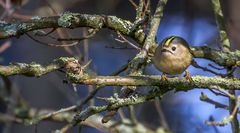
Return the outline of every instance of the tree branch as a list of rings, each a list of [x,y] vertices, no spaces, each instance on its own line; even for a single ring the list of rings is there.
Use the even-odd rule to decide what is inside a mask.
[[[84,71],[84,66],[79,65],[76,58],[61,57],[46,65],[43,65],[35,63],[25,64],[27,63],[18,63],[7,66],[0,66],[0,75],[4,76],[17,75],[33,76],[38,77],[57,70],[61,68],[67,69],[66,74],[70,82],[80,84],[92,85],[111,86],[151,86],[170,87],[182,90],[186,90],[194,88],[211,88],[211,86],[218,86],[225,89],[228,88],[232,90],[238,90],[240,87],[240,80],[236,78],[230,78],[211,77],[197,76],[193,76],[193,82],[189,82],[184,78],[179,77],[171,78],[167,81],[162,81],[160,76],[151,76],[147,75],[137,76],[92,76],[85,72]]]
[[[216,20],[217,25],[219,30],[220,38],[222,40],[220,40],[223,52],[230,52],[231,50],[231,44],[229,38],[227,34],[227,32],[225,24],[223,12],[221,6],[220,0],[212,0],[212,3]],[[238,109],[239,101],[236,101],[236,99],[230,99],[229,97],[229,112],[231,117],[232,118],[227,120],[230,120],[232,128],[232,132],[235,133],[239,133],[239,122],[237,116],[236,112],[235,114],[234,112],[238,111]],[[229,90],[229,93],[235,96],[236,94],[237,93],[233,90]],[[234,75],[232,74],[228,77],[234,77]],[[229,73],[231,67],[229,67],[228,70]],[[236,111],[235,110],[236,108]]]
[[[220,41],[222,46],[222,50],[225,52],[226,52],[230,51],[230,47],[231,47],[230,41],[227,34],[226,29],[224,18],[223,11],[222,13],[221,5],[219,0],[211,0],[214,12],[217,25],[219,30],[220,38],[221,40]]]
[[[53,62],[46,65],[43,65],[35,63],[34,62],[29,64],[23,63],[12,63],[8,66],[4,66],[0,65],[0,75],[5,76],[18,75],[33,76],[38,77],[44,75],[53,71],[55,71],[65,66],[65,63],[70,62],[76,60],[75,58],[62,57],[62,58],[55,59]]]
[[[15,22],[9,23],[1,21],[0,25],[0,39],[3,39],[13,37],[19,37],[27,32],[41,29],[52,28],[58,28],[63,27],[67,28],[88,27],[96,29],[107,28],[116,31],[120,32],[121,34],[129,36],[142,46],[143,46],[146,36],[142,29],[138,29],[132,30],[134,24],[129,21],[119,18],[115,16],[106,16],[96,15],[82,14],[66,12],[60,16],[42,17],[34,17],[30,20],[23,22]],[[208,59],[222,66],[229,66],[240,65],[240,51],[230,52],[224,52],[217,50],[215,50],[205,46],[201,47],[192,47],[194,58],[203,58]],[[154,44],[155,42],[151,42]]]
[[[59,16],[43,17],[34,17],[30,20],[23,22],[15,22],[9,23],[1,21],[0,26],[0,39],[3,39],[13,37],[19,37],[27,32],[41,29],[52,28],[72,28],[70,29],[81,27],[88,27],[96,29],[107,28],[117,31],[121,32],[123,35],[127,35],[131,37],[137,42],[140,44],[144,41],[145,37],[145,35],[142,29],[139,29],[131,30],[132,27],[134,27],[132,23],[130,21],[124,20],[115,16],[94,15],[82,14],[66,12]]]
[[[87,78],[84,79],[80,77],[75,76],[75,79],[71,78],[71,82],[81,84],[94,85],[115,86],[159,86],[165,88],[169,87],[172,88],[176,88],[177,90],[181,90],[186,91],[190,89],[197,88],[208,88],[212,86],[218,86],[224,88],[229,88],[229,90],[239,90],[240,84],[240,80],[235,78],[236,79],[226,79],[218,77],[212,77],[196,76],[192,76],[193,82],[189,82],[183,77],[170,78],[166,81],[162,81],[160,76],[151,76],[144,75],[140,76],[94,76]]]
[[[240,51],[237,50],[233,52],[225,52],[218,50],[213,49],[206,46],[202,46],[200,47],[191,47],[191,49],[195,58],[202,58],[210,60],[221,66],[226,66],[228,67],[236,65],[239,66],[240,64]]]

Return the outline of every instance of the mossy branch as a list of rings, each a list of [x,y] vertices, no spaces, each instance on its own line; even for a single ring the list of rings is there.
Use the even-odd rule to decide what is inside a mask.
[[[67,12],[66,12],[59,16],[43,17],[34,17],[30,20],[21,22],[12,22],[10,23],[2,21],[0,23],[0,39],[3,39],[13,37],[19,37],[27,32],[37,30],[49,28],[69,28],[71,29],[81,27],[88,27],[96,29],[107,28],[112,30],[121,32],[121,34],[126,35],[133,38],[134,40],[140,44],[143,43],[144,39],[145,39],[145,35],[142,29],[134,29],[133,31],[134,24],[127,20],[122,19],[115,16],[96,15],[82,14]]]
[[[215,16],[216,22],[219,30],[219,34],[221,35],[219,35],[221,40],[220,41],[222,46],[222,50],[225,51],[223,52],[230,51],[231,47],[231,44],[229,39],[227,33],[224,17],[221,6],[220,1],[221,0],[211,0]]]
[[[229,79],[227,78],[213,77],[197,76],[193,76],[193,82],[189,82],[184,78],[179,77],[173,78],[169,78],[168,81],[162,81],[160,76],[143,75],[139,76],[93,76],[89,74],[84,70],[85,66],[79,64],[77,59],[73,58],[65,57],[61,57],[48,64],[44,65],[33,63],[28,64],[24,63],[15,63],[8,66],[0,66],[0,75],[4,76],[17,75],[33,76],[38,77],[54,71],[56,71],[62,68],[66,68],[66,75],[71,83],[83,84],[90,85],[113,86],[157,86],[165,88],[175,88],[178,90],[183,90],[185,91],[189,89],[196,88],[208,88],[212,86],[218,86],[222,88],[236,90],[240,89],[240,80],[236,78]]]
[[[214,12],[217,25],[219,30],[221,46],[222,46],[222,51],[225,52],[230,52],[231,50],[231,45],[230,40],[228,36],[226,26],[222,9],[221,5],[220,0],[211,0]],[[239,127],[239,122],[237,117],[237,113],[233,113],[236,112],[238,109],[239,103],[240,102],[235,100],[237,99],[230,99],[229,97],[229,111],[231,118],[226,120],[223,122],[220,123],[224,124],[230,122],[231,122],[232,130],[233,133],[238,133],[240,132]],[[236,95],[236,92],[234,90],[230,90],[229,93],[233,95]],[[232,77],[235,75],[231,75]],[[236,110],[236,111],[233,110],[237,109]],[[230,71],[229,69],[228,71]]]
[[[213,86],[218,86],[227,90],[239,90],[240,86],[240,80],[235,78],[206,77],[202,76],[192,76],[193,82],[189,82],[184,78],[170,78],[166,81],[162,81],[160,76],[156,76],[142,75],[142,71],[145,66],[147,61],[141,59],[147,59],[147,52],[152,51],[151,48],[156,47],[155,37],[163,12],[164,7],[168,0],[160,0],[155,13],[151,22],[151,29],[147,36],[143,30],[130,21],[119,18],[115,16],[97,15],[82,14],[66,12],[59,16],[45,17],[34,17],[30,20],[22,22],[13,22],[9,23],[5,22],[0,22],[0,39],[4,39],[12,37],[19,37],[27,32],[49,28],[69,28],[71,29],[81,27],[87,27],[97,29],[107,28],[128,36],[135,40],[142,48],[141,53],[136,56],[135,59],[131,62],[129,76],[93,76],[85,72],[84,66],[79,64],[75,58],[69,58],[63,57],[55,60],[47,65],[43,65],[35,63],[25,64],[27,63],[13,63],[8,66],[0,66],[0,75],[4,76],[19,75],[31,76],[38,77],[63,68],[66,68],[66,75],[70,83],[73,83],[89,85],[112,86],[156,86],[160,88],[160,93],[150,93],[146,95],[133,98],[117,99],[118,102],[113,104],[104,106],[93,106],[86,109],[76,116],[75,117],[77,123],[87,118],[92,115],[103,111],[117,109],[124,106],[132,105],[142,103],[152,99],[157,96],[160,96],[174,88],[177,91],[186,91],[195,88],[210,88]],[[217,22],[220,32],[221,41],[224,50],[215,50],[205,46],[201,47],[191,47],[194,58],[202,58],[210,60],[222,66],[231,67],[240,65],[240,51],[230,52],[230,42],[227,36],[226,29],[224,25],[223,16],[220,6],[219,0],[212,0]]]
[[[41,76],[57,70],[65,66],[67,62],[69,62],[77,59],[73,58],[63,57],[61,58],[55,59],[54,61],[48,64],[44,65],[38,64],[34,62],[30,63],[31,64],[23,63],[11,63],[10,65],[6,66],[4,66],[0,65],[0,75],[4,76],[19,75],[23,75],[33,77],[39,77]]]
[[[208,88],[212,86],[218,86],[223,88],[235,90],[239,90],[240,84],[240,80],[236,78],[232,79],[226,79],[218,77],[212,77],[196,76],[192,76],[193,82],[188,81],[188,80],[183,77],[170,78],[166,81],[162,81],[160,76],[151,76],[143,75],[141,76],[96,76],[85,78],[78,78],[76,75],[75,77],[71,79],[71,82],[79,84],[95,85],[114,86],[158,86],[164,88],[174,88],[177,90],[181,90],[186,91],[190,89],[197,88]]]
[[[133,30],[134,24],[127,20],[122,19],[115,16],[92,15],[86,14],[81,14],[67,12],[59,16],[43,17],[34,17],[30,20],[22,22],[13,22],[9,23],[1,21],[0,25],[0,39],[3,39],[13,37],[19,37],[24,34],[31,31],[49,28],[59,28],[63,27],[67,28],[88,27],[96,29],[107,28],[112,30],[117,31],[124,35],[128,36],[135,40],[139,45],[143,46],[146,36],[142,29],[137,29]],[[194,47],[192,48],[194,56],[197,58],[203,58],[208,59],[222,66],[230,66],[239,65],[240,57],[240,51],[230,52],[224,52],[217,50],[212,49],[208,47],[204,46],[205,47]],[[162,14],[157,14],[160,15]]]

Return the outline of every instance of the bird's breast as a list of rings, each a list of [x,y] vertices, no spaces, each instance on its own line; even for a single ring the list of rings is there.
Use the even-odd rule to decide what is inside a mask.
[[[183,73],[191,63],[192,59],[192,56],[189,52],[189,54],[182,56],[181,55],[177,56],[166,55],[158,56],[157,58],[153,59],[154,64],[156,67],[158,69],[163,72],[167,74],[171,74],[174,75]]]

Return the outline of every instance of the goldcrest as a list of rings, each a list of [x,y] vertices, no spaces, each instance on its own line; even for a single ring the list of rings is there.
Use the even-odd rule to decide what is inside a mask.
[[[161,71],[165,74],[175,75],[183,73],[188,67],[191,64],[193,56],[192,57],[191,51],[188,44],[183,38],[176,36],[171,36],[165,39],[161,42],[160,43],[155,50],[155,52],[152,58],[152,61],[154,65],[157,69]]]

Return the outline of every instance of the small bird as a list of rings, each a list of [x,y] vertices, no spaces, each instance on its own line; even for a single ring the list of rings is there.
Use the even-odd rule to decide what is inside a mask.
[[[183,38],[176,36],[172,36],[168,37],[161,42],[160,43],[155,50],[155,52],[152,58],[152,61],[156,68],[161,71],[163,72],[162,78],[163,80],[167,80],[167,78],[165,74],[174,75],[180,74],[184,72],[191,64],[193,59],[189,45]],[[192,79],[188,72],[189,71],[186,71],[185,76],[188,80],[192,81]]]

